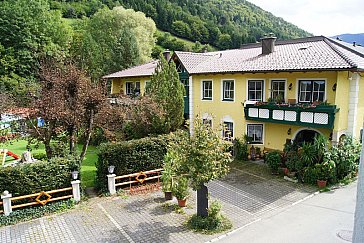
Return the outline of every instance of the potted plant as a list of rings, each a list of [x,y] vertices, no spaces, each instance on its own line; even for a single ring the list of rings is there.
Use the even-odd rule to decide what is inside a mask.
[[[164,164],[162,173],[161,177],[162,185],[162,190],[165,194],[165,200],[172,200],[173,176],[174,178],[175,172],[173,165],[173,156],[171,153],[167,153],[164,158]]]
[[[170,170],[165,170],[164,168],[164,171],[162,171],[161,179],[162,183],[162,191],[164,192],[165,196],[165,200],[172,200],[172,195],[173,179],[173,175]]]
[[[271,151],[273,152],[269,152],[266,157],[266,161],[272,172],[272,174],[278,174],[278,169],[282,162],[281,155],[280,151]]]
[[[186,177],[180,176],[173,184],[172,191],[174,196],[176,197],[178,201],[178,205],[181,207],[185,207],[187,198],[189,195],[188,180]]]
[[[256,158],[259,159],[261,158],[261,148],[260,147],[256,147]]]
[[[330,160],[331,161],[326,161],[321,164],[315,164],[315,168],[317,176],[317,184],[319,188],[322,188],[326,187],[327,183],[328,180],[332,178],[333,178],[335,171],[335,165],[334,161]]]

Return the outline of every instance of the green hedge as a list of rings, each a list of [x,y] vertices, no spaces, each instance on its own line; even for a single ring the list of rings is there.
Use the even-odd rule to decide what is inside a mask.
[[[71,177],[70,172],[74,170],[79,170],[79,166],[75,159],[58,158],[54,158],[47,162],[42,161],[31,164],[20,165],[13,167],[0,168],[0,193],[7,189],[13,196],[25,195],[45,191],[63,188],[71,186]]]
[[[9,215],[11,216],[5,216],[4,214],[0,215],[0,227],[2,226],[15,224],[21,222],[30,220],[42,217],[43,216],[48,215],[52,213],[56,213],[66,211],[64,210],[70,209],[74,207],[75,203],[73,199],[67,199],[69,200],[64,200],[56,202],[49,203],[43,206],[39,206],[29,207],[23,209],[15,210]]]
[[[167,151],[168,137],[167,135],[162,135],[157,137],[148,137],[140,139],[120,142],[116,143],[106,143],[101,145],[98,155],[98,160],[96,164],[97,171],[96,174],[96,186],[99,191],[107,191],[107,183],[108,165],[115,165],[115,175],[123,175],[141,171],[145,171],[160,168],[163,166],[163,158]]]

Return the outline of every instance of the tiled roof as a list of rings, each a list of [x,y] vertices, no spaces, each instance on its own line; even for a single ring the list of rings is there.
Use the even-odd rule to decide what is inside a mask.
[[[175,51],[175,55],[186,69],[189,74],[242,72],[258,72],[293,71],[306,71],[343,70],[355,70],[364,71],[364,47],[358,46],[322,36],[311,37],[291,40],[276,41],[275,46],[275,52],[263,56],[262,51],[261,43],[244,45],[241,49],[228,50],[205,53],[199,53]],[[105,76],[105,78],[152,76],[158,63],[157,59],[153,61]]]
[[[350,47],[350,45],[341,45],[337,41],[321,36],[284,41],[276,41],[275,52],[265,55],[262,54],[261,44],[254,44],[246,45],[239,49],[205,53],[175,52],[189,74],[210,73],[243,72],[290,71],[329,70],[336,70],[355,69],[364,70],[364,52],[362,47]]]
[[[154,60],[150,62],[148,62],[148,63],[132,67],[121,71],[104,76],[103,77],[103,78],[108,79],[113,78],[132,77],[151,76],[154,72],[157,66],[159,61],[158,60]]]

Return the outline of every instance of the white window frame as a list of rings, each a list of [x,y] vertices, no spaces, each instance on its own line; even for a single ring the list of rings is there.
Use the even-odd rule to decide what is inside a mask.
[[[235,131],[234,129],[235,125],[233,121],[223,121],[223,139],[230,141],[232,141],[234,139]],[[226,129],[225,123],[228,123],[232,125],[232,131],[230,130],[225,130],[225,127]],[[230,137],[225,136],[225,132],[226,132],[229,131],[231,132]]]
[[[323,102],[327,99],[327,92],[328,88],[327,83],[328,83],[326,78],[298,78],[296,81],[296,93],[297,101],[300,103],[311,103],[315,101],[312,101],[312,94],[313,92],[311,90],[311,101],[301,101],[300,98],[300,81],[324,81],[325,87],[324,95],[322,103]]]
[[[233,125],[233,132],[231,138],[230,137],[229,141],[232,141],[234,138],[236,130],[235,127],[235,123],[231,116],[227,115],[225,116],[224,116],[220,123],[222,127],[221,131],[221,135],[222,139],[226,139],[224,135],[225,131],[224,129],[225,129],[224,125],[225,121],[227,123],[232,123]]]
[[[235,102],[236,93],[235,95],[236,90],[235,79],[225,79],[221,80],[221,100],[224,102]],[[233,83],[234,88],[233,91],[233,99],[226,99],[225,97],[224,82],[226,82],[227,81],[232,81]]]
[[[265,94],[266,80],[262,78],[249,78],[248,80],[247,78],[246,85],[246,100],[252,101],[256,101],[260,102],[257,100],[250,100],[249,97],[249,81],[262,81],[263,86],[262,89],[262,98],[261,102],[264,102],[265,100]]]
[[[206,101],[213,101],[213,89],[214,91],[213,84],[213,80],[201,80],[201,100]],[[211,82],[211,97],[209,98],[205,98],[204,95],[204,82]]]
[[[283,97],[286,102],[287,100],[287,79],[285,78],[273,78],[275,79],[270,79],[269,82],[269,97],[272,98],[273,98],[272,96],[273,90],[272,88],[273,82],[284,82],[285,87],[284,90],[284,97]]]
[[[253,142],[252,140],[251,144],[255,144],[262,145],[264,144],[265,130],[265,125],[261,123],[247,123],[246,126],[246,135],[249,136],[248,131],[249,130],[248,127],[252,125],[257,125],[262,126],[262,141],[260,142]]]

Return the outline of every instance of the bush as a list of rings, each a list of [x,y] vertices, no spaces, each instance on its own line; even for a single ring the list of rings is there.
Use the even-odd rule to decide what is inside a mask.
[[[336,166],[336,176],[338,180],[340,180],[351,174],[355,173],[357,171],[359,162],[361,148],[359,143],[350,137],[346,137],[343,141],[336,146],[333,146],[325,155],[325,159],[330,161],[334,161]]]
[[[271,151],[273,152],[269,152],[266,156],[266,161],[269,167],[271,168],[272,172],[277,172],[279,167],[280,165],[281,167],[282,160],[280,151]]]
[[[73,208],[75,204],[74,199],[70,199],[68,200],[55,202],[46,204],[47,205],[41,206],[36,206],[18,210],[13,211],[9,216],[1,215],[0,216],[0,227],[2,226],[15,224],[20,222],[29,220],[41,217],[48,214],[57,212],[61,212],[67,209]]]
[[[221,214],[221,204],[215,201],[211,205],[208,210],[208,216],[206,217],[202,217],[197,215],[193,215],[188,222],[188,226],[193,230],[207,234],[211,234],[220,232],[228,230],[232,228],[232,224],[231,223],[227,218],[222,215]]]
[[[54,158],[47,162],[40,161],[32,164],[23,164],[12,167],[0,168],[0,192],[7,190],[14,196],[19,196],[51,190],[63,188],[71,186],[71,177],[70,172],[74,170],[79,170],[79,164],[75,159],[59,158]]]
[[[332,183],[336,181],[335,170],[335,163],[332,161],[324,161],[324,162],[320,164],[316,164],[312,166],[308,167],[305,168],[303,174],[303,179],[305,183],[312,184],[316,184],[318,179],[319,180],[325,180],[329,182],[330,183]]]
[[[44,153],[33,153],[32,156],[34,159],[46,161],[47,159],[47,155]]]
[[[246,161],[248,160],[248,154],[249,156],[248,148],[248,144],[246,138],[244,137],[243,139],[239,138],[234,140],[234,153],[235,159]]]
[[[98,155],[98,160],[96,164],[97,171],[96,172],[96,188],[101,191],[106,191],[107,187],[107,183],[108,165],[115,165],[115,174],[121,175],[161,168],[163,164],[163,159],[167,151],[168,137],[169,136],[163,135],[156,137],[148,137],[136,140],[125,141],[116,143],[106,143],[101,145]]]

